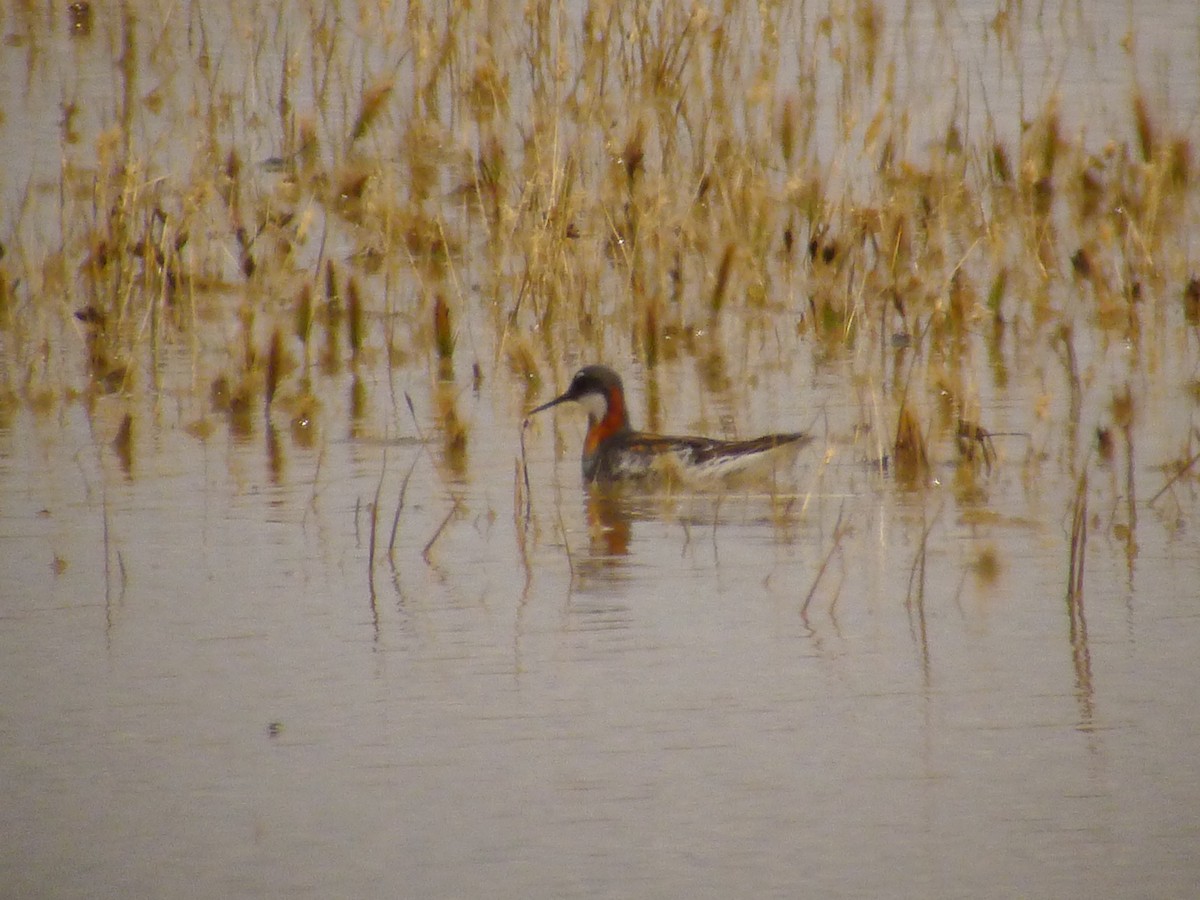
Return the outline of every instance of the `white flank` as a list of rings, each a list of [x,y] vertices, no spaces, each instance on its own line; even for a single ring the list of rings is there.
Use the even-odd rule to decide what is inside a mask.
[[[793,463],[804,441],[795,441],[757,452],[720,456],[699,464],[692,462],[690,452],[683,451],[658,454],[648,467],[648,473],[666,482],[693,489],[768,486],[779,471]]]

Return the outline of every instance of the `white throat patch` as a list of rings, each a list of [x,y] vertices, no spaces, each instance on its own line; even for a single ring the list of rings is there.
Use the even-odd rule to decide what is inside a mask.
[[[576,400],[587,412],[590,420],[596,421],[600,421],[604,418],[608,411],[608,403],[607,399],[603,394],[597,393],[588,393]]]

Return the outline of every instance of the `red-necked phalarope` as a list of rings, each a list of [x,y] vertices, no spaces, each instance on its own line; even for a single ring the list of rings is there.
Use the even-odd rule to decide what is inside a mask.
[[[764,463],[773,463],[782,450],[797,450],[810,442],[811,436],[803,432],[771,434],[745,440],[724,440],[694,436],[661,436],[634,431],[630,425],[621,378],[611,369],[602,365],[589,365],[578,371],[562,395],[530,411],[529,416],[568,401],[578,402],[587,411],[589,424],[582,451],[582,471],[585,482],[607,484],[628,481],[678,480],[683,481],[720,481],[759,470]]]

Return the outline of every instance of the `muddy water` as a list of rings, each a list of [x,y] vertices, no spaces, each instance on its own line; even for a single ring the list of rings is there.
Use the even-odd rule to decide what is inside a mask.
[[[850,359],[824,358],[798,340],[783,365],[764,350],[728,363],[730,387],[715,398],[684,356],[647,371],[621,356],[635,418],[673,431],[810,427],[819,438],[783,484],[724,496],[593,497],[578,483],[579,412],[557,411],[526,431],[530,495],[519,492],[525,386],[498,365],[477,389],[460,359],[453,394],[471,435],[465,459],[448,453],[436,433],[439,385],[424,366],[362,365],[367,404],[350,421],[351,373],[322,382],[323,417],[315,438],[295,434],[281,413],[242,432],[215,414],[213,432],[192,428],[208,401],[185,390],[196,359],[186,351],[162,359],[162,393],[9,409],[0,423],[0,881],[11,896],[716,896],[1190,896],[1199,880],[1200,806],[1200,560],[1194,479],[1168,483],[1195,416],[1185,385],[1195,374],[1200,346],[1173,308],[1136,348],[1080,338],[1079,351],[1093,378],[1134,371],[1137,414],[1132,446],[1088,458],[1088,534],[1082,594],[1066,593],[1079,450],[1066,438],[1070,406],[1053,349],[1010,347],[1005,378],[984,372],[980,416],[997,435],[994,466],[963,467],[943,441],[924,488],[878,466],[870,395],[856,386]],[[1076,428],[1083,445],[1108,418],[1108,393],[1086,395]],[[127,407],[137,423],[127,459],[111,443]],[[1144,23],[1145,43],[1170,40]]]
[[[939,487],[917,497],[852,458],[823,467],[801,461],[799,498],[749,496],[608,502],[583,495],[572,459],[557,462],[546,440],[531,442],[532,519],[522,552],[512,499],[512,452],[456,489],[461,505],[424,560],[421,553],[453,505],[421,448],[329,441],[323,459],[295,454],[276,485],[260,443],[208,442],[170,431],[145,441],[146,468],[129,480],[94,443],[82,416],[51,424],[20,417],[4,435],[4,784],[5,880],[18,896],[255,895],[363,896],[562,895],[929,894],[1184,895],[1195,882],[1200,718],[1188,687],[1196,678],[1198,550],[1189,522],[1147,513],[1138,521],[1136,561],[1102,526],[1089,545],[1085,601],[1072,611],[1065,600],[1069,490],[1050,481],[1031,492],[1006,460],[991,482],[991,515],[975,516]],[[368,503],[382,474],[389,510],[412,464],[394,559],[377,565],[374,599],[367,579]],[[1147,497],[1163,477],[1139,467],[1139,494]],[[980,547],[995,553],[997,573],[978,573]],[[515,434],[495,422],[497,441]]]

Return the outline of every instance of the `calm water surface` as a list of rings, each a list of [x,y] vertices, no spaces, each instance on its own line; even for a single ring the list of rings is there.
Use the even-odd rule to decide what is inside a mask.
[[[421,447],[389,446],[384,495],[390,509],[415,456],[393,568],[381,562],[370,599],[365,510],[385,462],[380,445],[330,441],[323,460],[295,453],[283,486],[273,486],[262,446],[159,433],[145,470],[130,481],[92,441],[83,416],[68,412],[60,424],[22,416],[4,434],[3,746],[5,881],[17,896],[171,895],[452,896],[631,895],[697,894],[1185,896],[1195,881],[1200,802],[1199,717],[1194,699],[1200,554],[1187,525],[1144,515],[1135,564],[1106,533],[1091,540],[1086,597],[1074,632],[1065,596],[1066,490],[1027,491],[1007,463],[992,479],[1000,519],[977,524],[944,488],[912,496],[851,458],[822,468],[817,489],[793,502],[765,496],[610,502],[585,497],[572,459],[556,464],[546,440],[532,440],[533,517],[522,553],[513,514],[511,458],[480,466],[426,563],[420,553],[452,504]],[[804,601],[832,546],[838,513],[848,527],[803,615]],[[983,578],[971,566],[981,543],[996,551],[999,573]],[[909,592],[910,573],[928,527],[924,590]],[[801,483],[819,468],[810,460],[797,469]]]
[[[1200,558],[1194,480],[1184,478],[1153,503],[1196,420],[1182,386],[1200,366],[1195,335],[1171,325],[1154,332],[1155,379],[1135,385],[1139,406],[1130,482],[1124,452],[1089,467],[1089,533],[1083,599],[1066,600],[1073,485],[1061,434],[1068,401],[1018,349],[1005,387],[985,386],[981,419],[1000,432],[995,468],[964,476],[941,446],[928,489],[912,489],[872,464],[874,438],[854,440],[864,410],[847,367],[800,347],[786,368],[739,360],[730,376],[755,387],[725,402],[703,398],[694,366],[677,359],[654,376],[669,408],[653,408],[646,373],[622,358],[635,417],[674,431],[811,427],[820,437],[779,491],[725,496],[594,497],[578,483],[581,414],[563,409],[528,430],[529,516],[517,494],[524,388],[498,369],[476,390],[459,370],[458,404],[472,431],[466,463],[455,470],[431,433],[436,383],[423,367],[365,373],[370,402],[362,428],[344,425],[349,379],[328,388],[321,434],[307,447],[277,418],[277,433],[188,432],[204,400],[168,394],[141,402],[128,469],[110,444],[123,407],[112,398],[39,412],[20,406],[0,422],[0,894],[17,897],[574,897],[1193,896],[1200,881]],[[1082,347],[1094,373],[1120,366],[1127,347]],[[1081,442],[1104,420],[1104,398],[1088,398]],[[394,387],[413,396],[417,418],[390,417]],[[164,381],[187,380],[188,358],[166,360]],[[380,508],[371,578],[371,504]],[[385,549],[401,502],[394,553]],[[1144,29],[1152,48],[1170,38]]]

